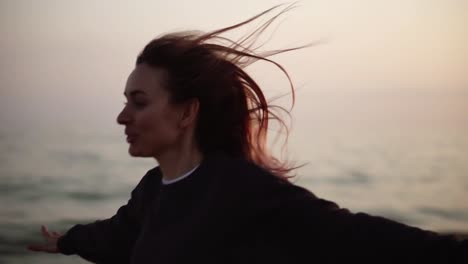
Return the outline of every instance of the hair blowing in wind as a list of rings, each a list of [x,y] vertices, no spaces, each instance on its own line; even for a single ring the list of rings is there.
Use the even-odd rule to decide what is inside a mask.
[[[292,171],[301,166],[294,166],[289,160],[282,160],[274,156],[267,145],[267,135],[270,120],[279,122],[280,131],[285,131],[285,138],[281,151],[285,151],[288,138],[288,128],[285,122],[275,110],[283,111],[289,116],[290,112],[281,106],[273,105],[267,101],[262,90],[255,80],[245,71],[246,67],[257,61],[263,61],[273,64],[287,79],[290,86],[292,98],[291,111],[295,100],[294,85],[288,73],[281,65],[269,58],[274,55],[314,45],[312,44],[286,49],[266,51],[258,51],[259,47],[254,47],[260,35],[280,16],[296,6],[292,4],[287,6],[278,5],[240,23],[207,33],[192,31],[167,34],[157,38],[148,43],[138,57],[136,65],[144,63],[152,67],[163,69],[168,73],[165,87],[169,92],[172,103],[181,103],[197,98],[200,103],[200,107],[197,125],[195,129],[195,138],[199,148],[203,154],[209,154],[221,151],[234,157],[241,157],[258,165],[280,177],[289,178],[293,176]],[[275,14],[247,35],[236,41],[223,37],[223,33],[237,29],[272,13]]]

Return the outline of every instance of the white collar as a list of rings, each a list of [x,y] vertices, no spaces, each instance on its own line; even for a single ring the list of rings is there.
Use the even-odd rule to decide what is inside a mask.
[[[187,177],[192,173],[198,168],[200,164],[199,164],[193,168],[193,169],[186,173],[173,179],[167,180],[163,178],[162,179],[162,184],[164,185],[168,185],[174,183],[183,179]]]

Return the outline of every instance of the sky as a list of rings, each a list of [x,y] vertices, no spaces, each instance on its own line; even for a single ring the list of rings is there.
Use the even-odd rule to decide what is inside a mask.
[[[432,127],[468,130],[468,10],[468,1],[460,0],[340,0],[305,0],[297,3],[297,7],[284,15],[266,36],[269,40],[266,49],[286,48],[321,40],[320,45],[276,56],[277,60],[288,70],[296,86],[296,105],[292,113],[297,127],[304,130],[321,127],[389,127],[393,128]],[[39,127],[55,128],[65,125],[74,125],[84,129],[97,126],[112,129],[120,129],[114,121],[125,100],[122,94],[126,79],[134,66],[135,58],[147,42],[164,33],[182,30],[199,30],[208,31],[234,24],[282,2],[271,0],[246,0],[230,1],[210,0],[186,1],[174,0],[170,1],[60,0],[0,0],[0,120],[2,129],[14,128],[31,129]],[[266,64],[253,65],[249,71],[260,83],[270,97],[290,91],[281,72]],[[228,36],[237,37],[248,32],[251,26]],[[284,106],[289,107],[291,98],[285,98]]]

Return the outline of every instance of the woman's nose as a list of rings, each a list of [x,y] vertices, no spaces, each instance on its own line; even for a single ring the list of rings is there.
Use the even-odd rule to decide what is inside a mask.
[[[129,123],[130,121],[130,116],[128,112],[126,107],[125,106],[119,114],[118,113],[117,119],[117,123],[121,125],[125,125]]]

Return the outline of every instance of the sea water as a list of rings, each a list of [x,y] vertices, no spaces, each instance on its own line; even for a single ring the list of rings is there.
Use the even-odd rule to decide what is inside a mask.
[[[298,170],[294,182],[309,189],[318,196],[335,202],[355,212],[363,211],[375,215],[379,215],[422,228],[443,232],[468,232],[468,133],[424,133],[313,133],[291,135],[289,151],[298,162],[308,164]],[[25,249],[29,243],[41,243],[40,226],[45,224],[51,230],[64,232],[76,223],[87,223],[112,216],[120,206],[126,203],[132,190],[147,170],[157,165],[153,159],[137,159],[129,157],[123,133],[99,129],[82,131],[50,129],[7,131],[0,130],[0,263],[88,263],[76,256],[30,252]]]

